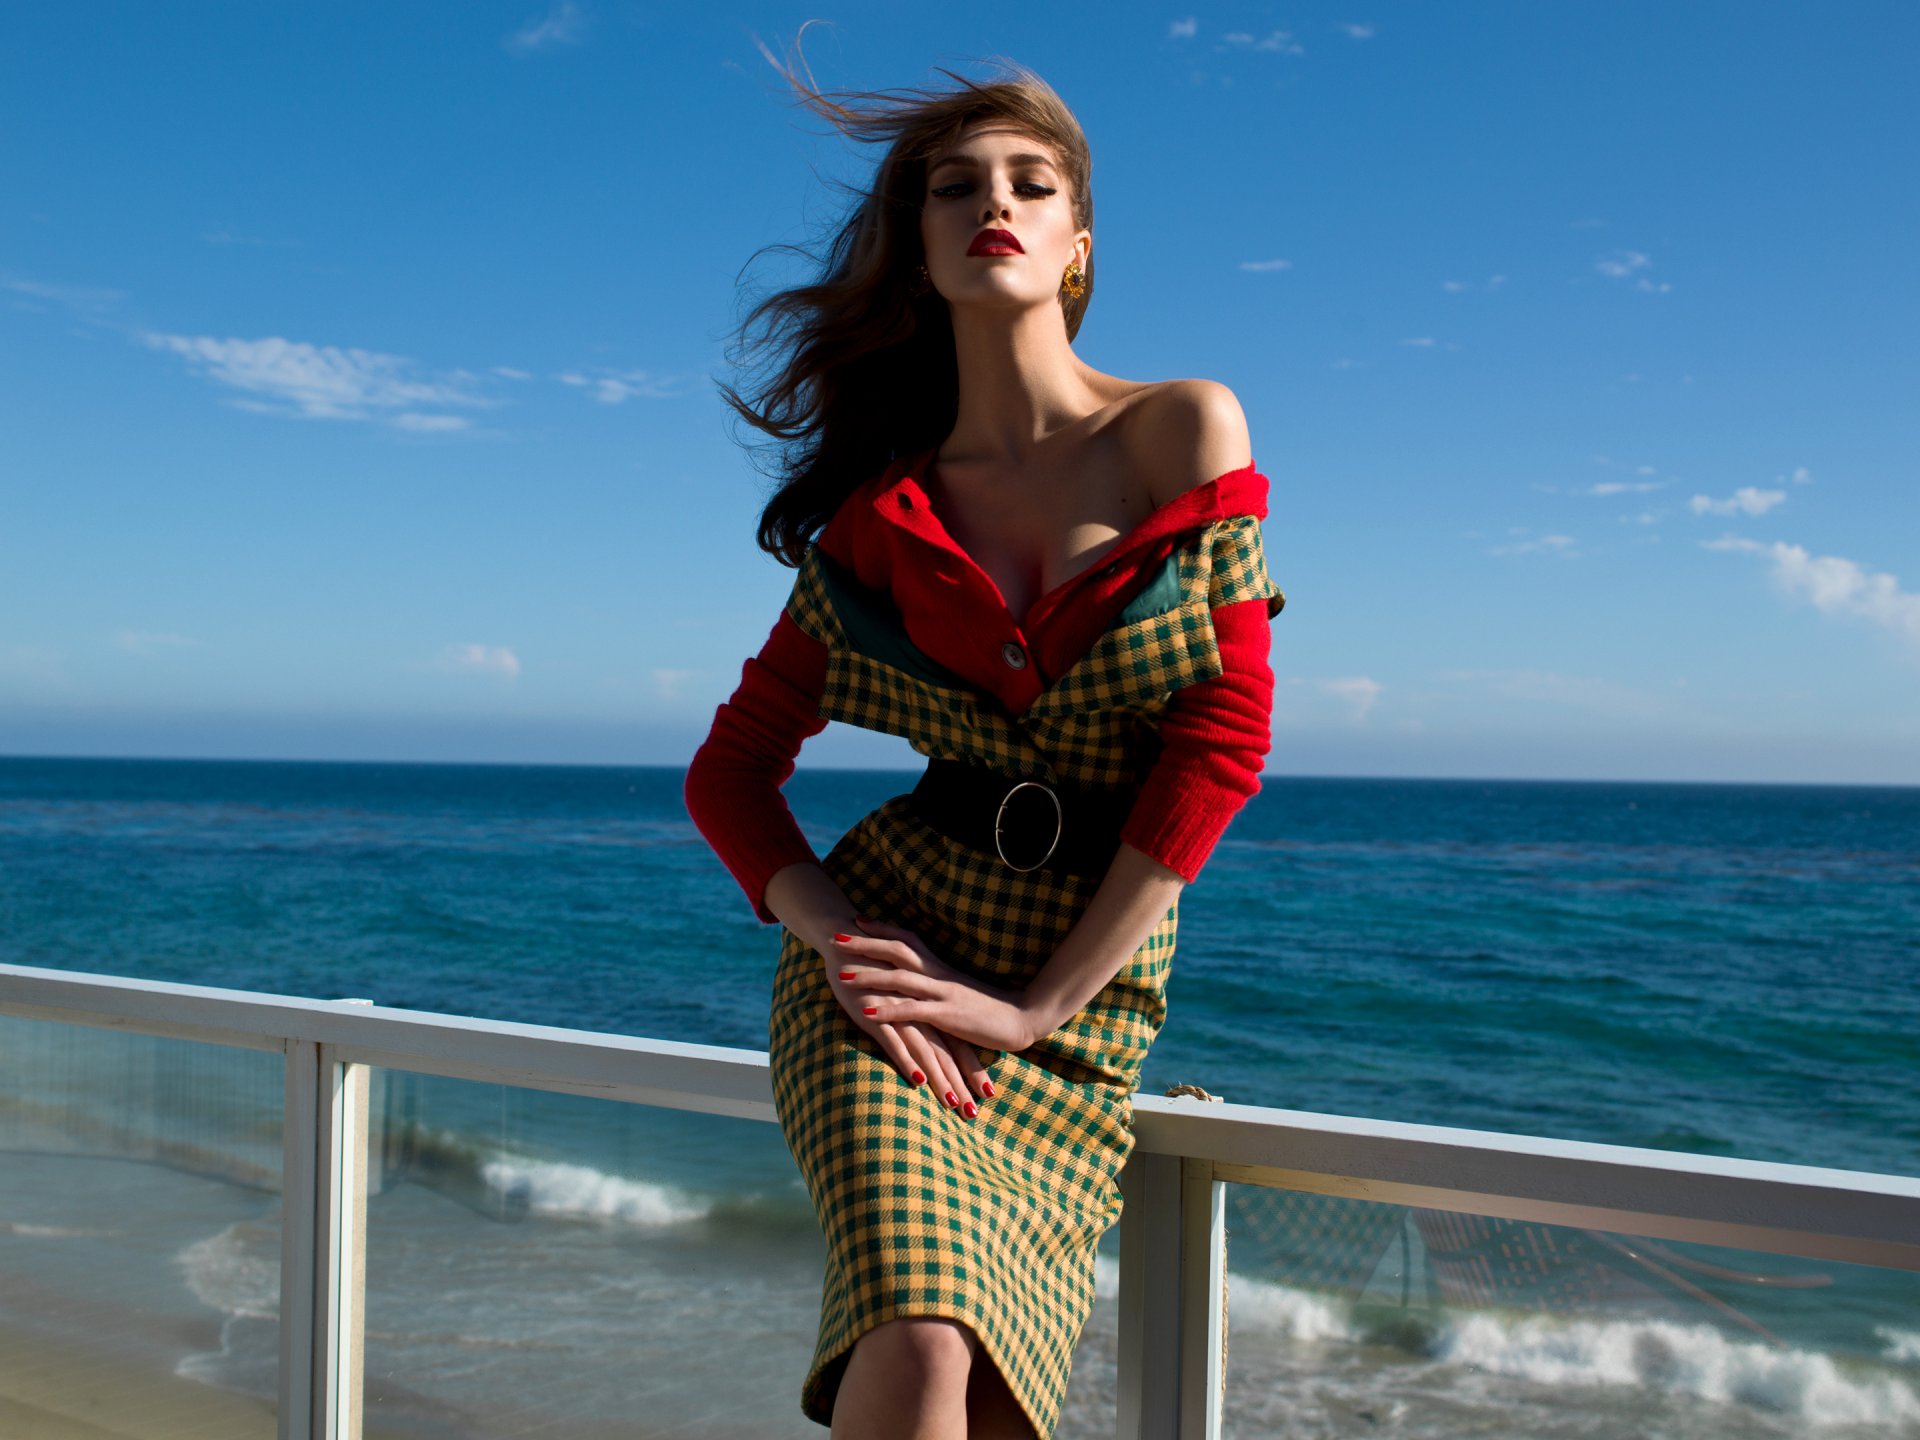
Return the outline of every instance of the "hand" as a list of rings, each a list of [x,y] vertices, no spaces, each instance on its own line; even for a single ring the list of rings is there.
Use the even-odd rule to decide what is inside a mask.
[[[914,1023],[935,1026],[949,1037],[982,1047],[1013,1052],[1027,1049],[1046,1032],[1027,1008],[1023,992],[1001,990],[969,978],[937,959],[914,932],[896,925],[863,919],[856,921],[863,935],[835,939],[836,954],[852,963],[844,969],[856,977],[852,983],[868,995],[862,1012],[886,1024]]]
[[[865,979],[876,972],[877,967],[828,958],[828,985],[855,1026],[871,1037],[908,1082],[915,1086],[931,1081],[934,1093],[969,1120],[978,1114],[974,1097],[984,1100],[994,1094],[988,1072],[973,1047],[930,1026],[878,1021],[870,1008],[878,999],[863,988]],[[857,937],[835,935],[835,947]]]

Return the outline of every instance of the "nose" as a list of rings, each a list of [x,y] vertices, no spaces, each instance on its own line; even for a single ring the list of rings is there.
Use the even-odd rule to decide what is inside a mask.
[[[998,219],[1006,219],[1011,217],[1011,186],[1003,187],[999,181],[989,183],[983,208],[982,223],[988,223]]]

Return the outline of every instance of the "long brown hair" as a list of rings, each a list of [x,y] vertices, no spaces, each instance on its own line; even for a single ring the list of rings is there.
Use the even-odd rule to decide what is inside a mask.
[[[888,146],[875,175],[819,253],[797,252],[816,263],[819,278],[767,296],[752,308],[738,331],[731,358],[746,383],[719,387],[735,413],[771,441],[754,447],[778,483],[758,522],[757,543],[785,563],[798,566],[814,538],[846,497],[897,458],[933,449],[950,432],[958,408],[955,347],[947,303],[918,279],[924,257],[917,220],[924,202],[928,161],[978,121],[1000,121],[1048,145],[1065,173],[1077,226],[1092,229],[1091,156],[1079,123],[1058,95],[1032,71],[1008,64],[999,78],[979,82],[942,69],[954,88],[821,93],[803,67],[776,63],[803,105],[853,141]],[[1090,258],[1084,295],[1061,297],[1069,339],[1077,334],[1094,285]]]

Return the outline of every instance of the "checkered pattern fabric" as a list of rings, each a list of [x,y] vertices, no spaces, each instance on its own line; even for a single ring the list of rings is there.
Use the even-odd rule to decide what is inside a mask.
[[[950,1317],[973,1330],[1042,1437],[1054,1433],[1074,1347],[1092,1305],[1095,1244],[1119,1216],[1118,1175],[1132,1147],[1130,1100],[1148,1047],[1162,1024],[1178,916],[1171,909],[1130,961],[1077,1016],[1022,1054],[987,1054],[996,1094],[972,1122],[954,1114],[928,1086],[910,1087],[842,1011],[826,983],[823,958],[787,933],[775,981],[769,1047],[777,1113],[820,1218],[828,1255],[817,1350],[801,1393],[806,1415],[827,1425],[851,1346],[874,1325],[902,1316]],[[1247,517],[1198,531],[1177,550],[1180,591],[1170,610],[1120,623],[1019,718],[959,682],[947,686],[852,648],[835,610],[833,582],[810,557],[795,582],[788,615],[830,649],[822,716],[904,736],[921,754],[973,763],[1002,775],[1132,787],[1157,750],[1157,726],[1172,691],[1221,673],[1209,616],[1211,605],[1274,594],[1260,557],[1258,523]],[[857,823],[822,862],[859,911],[909,926],[953,966],[999,986],[1023,986],[1053,952],[1091,899],[1097,879],[1040,871],[1022,874],[927,828],[902,796]]]

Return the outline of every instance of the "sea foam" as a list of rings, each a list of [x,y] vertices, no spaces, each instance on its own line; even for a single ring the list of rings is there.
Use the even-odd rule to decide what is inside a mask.
[[[482,1165],[482,1178],[505,1194],[525,1188],[530,1210],[543,1215],[616,1222],[651,1228],[678,1225],[701,1219],[711,1213],[711,1204],[667,1186],[611,1175],[588,1166],[569,1163],[495,1158]]]
[[[1920,1365],[1920,1332],[1903,1331],[1889,1326],[1875,1326],[1875,1332],[1885,1343],[1883,1358],[1893,1363],[1915,1365]]]
[[[1712,1327],[1651,1320],[1568,1320],[1476,1314],[1455,1316],[1435,1343],[1435,1360],[1553,1386],[1623,1386],[1686,1394],[1718,1403],[1741,1403],[1812,1425],[1920,1423],[1920,1394],[1898,1377],[1846,1373],[1826,1354],[1730,1338]]]
[[[279,1313],[280,1253],[277,1233],[257,1224],[242,1222],[229,1225],[218,1232],[184,1247],[175,1257],[190,1290],[205,1305],[230,1315],[272,1319]]]

